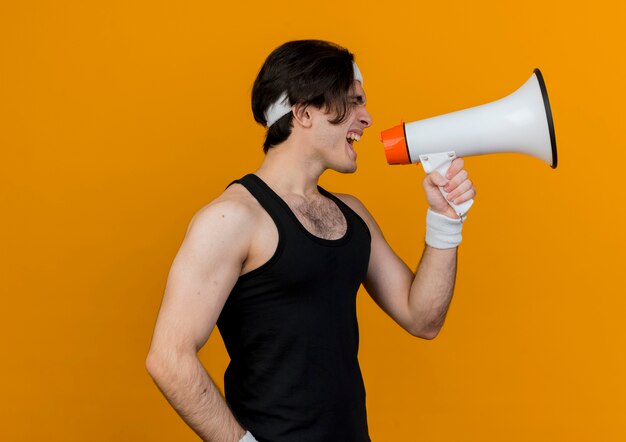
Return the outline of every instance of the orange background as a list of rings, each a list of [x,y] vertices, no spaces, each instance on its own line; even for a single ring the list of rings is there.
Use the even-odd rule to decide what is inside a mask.
[[[623,2],[551,2],[532,0],[512,4],[500,1],[394,2],[323,2],[281,2],[53,1],[3,2],[0,6],[0,162],[2,303],[0,329],[2,339],[0,439],[8,441],[190,441],[198,439],[167,404],[143,367],[169,266],[193,214],[230,183],[261,163],[263,130],[253,122],[249,102],[252,82],[266,55],[282,42],[305,37],[332,40],[353,51],[363,73],[374,125],[358,145],[360,171],[347,177],[330,172],[321,182],[328,189],[356,194],[374,214],[394,249],[414,268],[422,251],[426,205],[421,188],[422,171],[418,167],[387,166],[377,133],[403,120],[411,121],[496,100],[517,89],[537,67],[542,69],[551,99],[559,151],[559,169],[553,170],[535,158],[510,154],[468,158],[466,164],[479,192],[465,227],[456,292],[445,327],[435,341],[413,339],[384,315],[362,291],[359,297],[362,368],[366,384],[371,435],[374,441],[626,441],[626,345],[623,251],[625,246],[623,188],[626,61],[624,55],[626,9]],[[227,359],[217,331],[200,355],[218,385]]]

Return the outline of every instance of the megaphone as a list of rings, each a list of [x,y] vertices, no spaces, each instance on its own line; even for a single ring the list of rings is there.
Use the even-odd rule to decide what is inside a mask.
[[[499,100],[482,105],[410,123],[404,123],[382,132],[381,137],[385,150],[386,157],[389,164],[400,164],[421,163],[426,173],[436,170],[444,177],[453,160],[458,156],[470,156],[503,152],[527,154],[544,161],[553,168],[557,168],[557,153],[554,126],[547,91],[543,77],[539,69],[535,69],[529,80],[513,93]],[[472,205],[473,199],[459,205],[448,202],[460,216],[464,215]],[[447,198],[447,193],[441,188],[442,195]]]

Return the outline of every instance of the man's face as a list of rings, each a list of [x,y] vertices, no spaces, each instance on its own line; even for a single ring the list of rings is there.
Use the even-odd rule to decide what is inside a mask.
[[[345,121],[337,125],[330,124],[328,120],[332,120],[334,115],[322,111],[317,119],[316,136],[317,153],[325,163],[325,167],[342,173],[352,173],[357,169],[356,160],[357,156],[355,145],[363,134],[364,130],[372,125],[372,118],[366,108],[366,98],[365,93],[359,81],[355,81],[349,93],[349,98],[352,108]]]

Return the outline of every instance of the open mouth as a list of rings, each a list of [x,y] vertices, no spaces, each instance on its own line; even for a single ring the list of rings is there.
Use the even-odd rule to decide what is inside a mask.
[[[356,141],[360,141],[360,135],[351,132],[350,134],[349,132],[346,138],[349,144],[351,145]]]

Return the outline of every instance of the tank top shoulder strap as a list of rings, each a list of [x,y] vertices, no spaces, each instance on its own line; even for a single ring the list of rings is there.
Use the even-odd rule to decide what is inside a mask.
[[[270,216],[275,223],[280,232],[284,230],[286,226],[284,220],[284,210],[280,201],[277,200],[274,194],[261,179],[254,174],[248,174],[243,177],[230,183],[227,187],[235,183],[243,185],[265,210]]]

